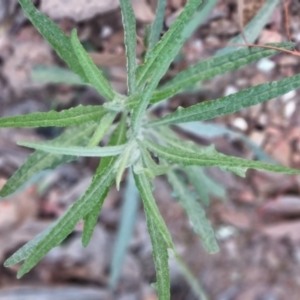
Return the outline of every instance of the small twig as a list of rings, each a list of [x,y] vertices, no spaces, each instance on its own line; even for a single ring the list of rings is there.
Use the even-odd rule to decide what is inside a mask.
[[[244,5],[244,0],[237,0],[238,10],[238,21],[241,32],[241,34],[245,43],[246,44],[231,44],[227,46],[233,46],[255,48],[260,48],[271,49],[279,51],[285,53],[300,57],[300,52],[295,49],[296,50],[289,50],[277,47],[269,46],[268,45],[252,44],[248,43],[247,40],[244,29],[243,25],[244,19],[243,15]],[[288,37],[288,40],[290,41],[292,40],[291,36],[290,27],[289,7],[291,3],[291,0],[286,0],[283,4],[285,19],[285,25],[286,33]]]
[[[276,50],[281,52],[290,54],[296,56],[300,57],[300,52],[299,52],[296,50],[291,50],[285,49],[278,47],[271,46],[258,44],[230,44],[227,46],[234,47],[243,47],[258,48],[262,48]]]
[[[288,40],[291,41],[292,41],[290,29],[290,23],[289,10],[290,2],[291,4],[290,0],[288,0],[283,3],[283,4],[285,20],[285,27],[286,33],[288,37]]]

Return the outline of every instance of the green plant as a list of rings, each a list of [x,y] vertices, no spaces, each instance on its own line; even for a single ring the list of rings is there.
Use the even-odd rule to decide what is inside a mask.
[[[300,87],[300,74],[274,82],[262,84],[223,98],[194,105],[185,109],[180,107],[174,112],[158,120],[147,111],[149,105],[161,102],[195,83],[209,79],[279,52],[273,49],[232,49],[197,64],[180,73],[167,83],[158,87],[160,81],[184,43],[196,27],[194,15],[198,16],[213,3],[204,2],[204,7],[201,0],[189,0],[181,14],[164,36],[158,42],[162,21],[161,11],[158,10],[157,19],[148,29],[148,50],[143,64],[139,66],[136,59],[136,24],[130,1],[120,0],[125,34],[125,43],[127,56],[128,96],[121,95],[114,90],[98,68],[94,64],[78,40],[76,29],[69,38],[51,21],[36,9],[30,0],[18,0],[29,19],[71,69],[76,74],[86,83],[92,85],[107,101],[103,106],[80,106],[60,112],[37,113],[0,119],[0,127],[42,127],[53,126],[62,127],[73,126],[53,141],[44,143],[19,142],[19,144],[36,150],[6,184],[0,192],[0,197],[5,197],[17,190],[35,174],[43,170],[54,168],[61,164],[75,160],[79,156],[88,156],[101,157],[101,161],[90,186],[83,196],[57,221],[10,257],[5,263],[6,267],[25,261],[18,272],[19,278],[28,272],[53,248],[59,245],[72,231],[78,222],[84,220],[82,239],[83,247],[88,245],[106,196],[115,180],[118,189],[124,172],[128,167],[132,170],[134,181],[142,199],[153,250],[154,261],[157,273],[157,281],[155,285],[160,299],[170,299],[170,282],[168,266],[168,249],[180,261],[168,230],[153,197],[151,181],[155,176],[166,175],[179,202],[185,210],[191,221],[194,230],[200,237],[204,247],[210,253],[218,252],[219,248],[210,223],[206,217],[203,205],[196,200],[198,196],[189,189],[186,179],[190,180],[206,206],[208,199],[198,187],[197,182],[203,181],[203,167],[216,166],[244,177],[248,168],[292,174],[300,174],[300,171],[277,165],[233,157],[218,153],[214,147],[200,147],[193,143],[181,140],[169,126],[188,122],[208,120],[221,115],[232,113],[253,105],[264,102]],[[293,43],[280,43],[272,46],[285,49],[293,49]],[[110,134],[109,142],[106,146],[98,147],[104,136]],[[165,7],[165,0],[159,0],[159,7]],[[153,160],[153,156],[158,157],[159,163]]]

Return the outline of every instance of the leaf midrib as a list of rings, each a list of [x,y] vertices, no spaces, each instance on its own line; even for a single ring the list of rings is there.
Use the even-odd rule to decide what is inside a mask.
[[[180,114],[181,111],[177,110],[164,118],[160,120],[154,121],[146,125],[149,127],[156,126],[160,126],[165,124],[172,120],[172,123],[178,120],[183,119],[191,118],[197,115],[204,115],[207,111],[210,112],[218,110],[228,106],[228,103],[222,103],[227,99],[231,99],[228,97],[233,97],[237,95],[235,94],[228,96],[215,100],[211,100],[182,109],[182,112],[190,112],[189,115],[182,116],[178,115],[179,116],[172,117],[173,114]],[[287,83],[278,87],[274,87],[274,89],[283,89],[290,85],[294,85],[296,83],[292,81],[287,81]],[[256,98],[265,94],[269,94],[269,90],[264,90],[264,91],[256,93]],[[250,87],[249,89],[243,90],[237,93],[246,93],[250,91],[254,87]],[[272,82],[265,83],[265,85],[271,85],[275,83],[280,83],[280,81],[274,81]],[[212,105],[218,106],[212,109],[209,106]],[[250,105],[252,106],[260,104],[260,102]],[[203,110],[199,113],[199,108],[203,108]],[[207,120],[205,116],[200,120]],[[268,101],[267,99],[263,102]],[[192,112],[196,109],[197,111]]]
[[[75,120],[79,120],[85,117],[90,116],[94,116],[105,113],[103,111],[99,111],[97,112],[92,112],[86,113],[76,116],[72,116],[68,117],[64,116],[58,116],[59,118],[52,116],[44,121],[45,123],[51,121],[57,121],[66,120],[70,121]],[[2,124],[9,127],[12,125],[16,126],[16,123],[23,123],[25,122],[30,125],[30,124],[34,124],[41,121],[42,120],[43,116],[39,116],[42,119],[31,120],[22,120],[16,120]],[[24,116],[14,116],[12,117],[7,117],[10,118],[20,118]],[[54,110],[53,114],[59,114],[62,112],[55,112]],[[35,114],[44,113],[42,112],[38,112]],[[0,122],[0,127],[2,127],[1,122],[1,119]],[[26,115],[23,117],[27,117]],[[6,118],[2,119],[2,120],[6,120],[4,119]],[[46,111],[45,114],[47,113]]]

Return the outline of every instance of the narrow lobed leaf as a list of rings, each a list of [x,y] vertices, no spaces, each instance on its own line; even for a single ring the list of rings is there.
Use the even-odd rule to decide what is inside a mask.
[[[189,0],[185,6],[181,14],[161,40],[148,54],[145,63],[138,69],[137,78],[137,87],[140,92],[147,82],[146,88],[143,91],[140,101],[133,111],[131,119],[133,134],[137,135],[139,131],[146,109],[151,99],[151,97],[160,80],[166,72],[185,41],[185,38],[181,35],[188,21],[192,16],[203,0]]]
[[[76,160],[78,158],[74,156],[57,155],[55,154],[46,153],[42,151],[37,151],[32,154],[29,157],[26,161],[13,175],[6,183],[2,189],[0,193],[0,197],[6,197],[16,191],[32,178],[36,174],[44,170],[49,169],[54,169],[61,164]],[[74,128],[71,128],[67,130],[57,138],[47,144],[56,146],[58,145],[63,146],[80,145],[85,144],[88,140],[91,133],[96,129],[96,123],[92,124],[84,124]]]
[[[156,130],[150,132],[156,137],[165,145],[168,145],[175,148],[185,151],[193,153],[208,154],[214,154],[215,150],[213,146],[207,147],[201,147],[197,145],[193,142],[188,140],[189,141],[184,141],[179,138],[172,130],[165,126],[161,128],[156,128]]]
[[[151,77],[151,81],[158,77],[157,83],[164,74],[186,40],[182,33],[186,25],[202,2],[202,0],[189,0],[185,6],[182,12],[175,22],[157,45],[150,51],[144,64],[139,68],[137,76],[138,80],[138,87],[141,88]]]
[[[77,36],[77,31],[73,29],[71,37],[71,43],[75,54],[77,58],[81,65],[86,77],[93,87],[97,90],[99,94],[103,96],[108,100],[112,100],[115,98],[116,94],[112,88],[110,84],[99,69],[85,50],[81,44]]]
[[[18,145],[43,151],[48,153],[64,155],[80,156],[89,157],[101,157],[114,156],[118,155],[122,153],[125,147],[124,145],[117,146],[97,147],[91,147],[91,148],[75,146],[71,147],[66,147],[57,145],[53,145],[46,143],[24,142],[18,142]]]
[[[136,23],[135,16],[133,11],[131,2],[127,0],[119,0],[120,5],[122,14],[123,25],[125,33],[125,44],[127,59],[127,76],[128,94],[131,95],[135,93],[136,87],[136,72],[137,68],[136,53],[137,38],[136,37],[137,33],[136,32]]]
[[[91,211],[83,218],[84,224],[84,226],[82,234],[82,245],[83,247],[87,247],[92,237],[95,228],[97,224],[99,215],[101,211],[104,201],[108,194],[113,183],[113,179],[109,185],[108,183],[106,190],[99,196],[98,201]]]
[[[155,131],[155,135],[159,137],[161,141],[170,146],[178,149],[182,151],[188,151],[188,152],[214,156],[218,154],[214,147],[215,146],[205,147],[200,147],[196,145],[191,141],[183,141],[178,138],[171,130],[165,128],[161,130],[160,131],[160,132]],[[231,172],[239,176],[243,177],[247,176],[246,175],[247,168],[243,167],[233,166],[221,166],[223,167],[219,167],[224,171],[226,171]],[[212,183],[206,182],[206,186]],[[267,162],[274,163],[274,161],[273,161],[269,161]]]
[[[88,214],[107,191],[107,189],[110,185],[115,175],[115,169],[113,165],[103,170],[99,173],[96,173],[93,178],[92,183],[82,198],[75,203],[55,224],[50,231],[46,230],[47,231],[32,249],[30,255],[26,259],[18,273],[18,278],[21,277],[32,269],[40,260],[43,257],[53,248],[59,245],[72,231],[78,222],[84,218]]]
[[[144,172],[137,174],[135,172],[134,176],[136,185],[140,193],[144,206],[144,210],[146,214],[151,216],[156,224],[156,225],[162,236],[167,245],[167,247],[175,251],[174,248],[173,244],[172,239],[164,221],[159,211],[154,198],[152,194],[151,187],[149,180]]]
[[[170,300],[170,278],[168,260],[168,253],[167,246],[154,219],[151,214],[150,215],[146,209],[145,211],[148,231],[150,236],[152,248],[152,252],[156,271],[156,286],[158,294],[159,300]]]
[[[98,217],[102,208],[103,203],[107,193],[108,193],[113,183],[113,179],[111,183],[107,188],[107,191],[103,192],[103,197],[100,197],[98,201],[91,211],[84,218],[84,227],[82,235],[82,243],[85,248],[88,245],[93,233],[93,232],[98,220]],[[113,133],[107,146],[115,146],[125,144],[127,140],[126,134],[127,130],[126,125],[126,114],[123,114],[119,124]],[[99,173],[106,170],[106,168],[113,166],[117,159],[114,155],[109,157],[102,157],[98,168],[97,173]]]
[[[171,89],[178,87],[182,89],[185,87],[191,86],[200,81],[209,79],[215,76],[240,67],[232,63],[232,59],[228,56],[228,62],[227,66],[232,65],[233,69],[224,70],[220,69],[221,73],[214,74],[205,69],[205,65],[201,65],[200,61],[198,70],[196,65],[180,73],[173,79],[156,92],[155,92],[151,101],[152,104],[162,101],[167,98],[163,98],[164,92],[170,94],[169,97],[175,95],[178,91],[171,94]],[[266,4],[246,27],[245,34],[249,43],[254,42],[267,22],[278,3],[280,0],[268,0]],[[197,23],[205,17],[216,3],[216,0],[206,1],[200,6],[188,25],[183,32],[186,38],[194,31],[197,26]],[[242,47],[227,47],[217,52],[216,56],[204,62],[208,62],[215,59],[216,57],[225,55],[235,51]],[[228,44],[238,44],[243,42],[243,38],[241,35],[231,40]],[[281,45],[288,48],[292,47],[292,43],[288,44],[284,43]],[[195,71],[195,74],[190,74],[191,78],[187,77],[190,69],[191,72]],[[200,72],[198,81],[197,79],[197,70]],[[251,61],[247,62],[240,66],[250,63]],[[176,80],[179,81],[177,86]]]
[[[40,33],[50,44],[57,53],[68,65],[73,72],[77,74],[86,81],[88,81],[86,76],[73,50],[69,37],[66,36],[58,26],[47,17],[43,14],[37,9],[36,9],[31,0],[18,0],[23,10],[28,18]]]
[[[173,172],[169,172],[167,176],[168,180],[172,187],[178,200],[181,205],[185,210],[193,227],[194,231],[200,236],[204,247],[208,253],[215,253],[219,251],[219,247],[216,240],[213,229],[210,223],[206,218],[204,209],[201,206],[191,194],[191,193],[176,174]]]
[[[223,115],[233,113],[247,107],[255,105],[285,94],[300,87],[300,74],[298,74],[293,76],[277,81],[267,83],[252,87],[237,93],[215,100],[208,101],[191,106],[185,109],[181,107],[174,112],[158,120],[152,122],[147,126],[156,126],[178,124],[187,122],[208,120]]]
[[[300,170],[293,169],[277,165],[266,164],[258,161],[253,161],[224,155],[215,151],[214,152],[208,149],[208,154],[204,153],[195,153],[184,151],[178,148],[174,147],[169,147],[161,146],[149,140],[145,140],[145,144],[148,148],[151,151],[158,156],[171,162],[186,166],[196,165],[203,166],[233,167],[248,168],[282,173],[291,174],[300,174]]]
[[[196,83],[213,78],[218,75],[224,74],[232,70],[235,70],[243,66],[247,65],[260,59],[269,56],[279,53],[277,50],[258,48],[245,48],[231,52],[225,55],[213,57],[199,62],[199,63],[181,72],[176,76],[161,87],[158,91],[154,93],[151,102],[163,100],[162,97],[165,94],[171,94],[171,90],[179,90],[193,85]],[[293,43],[278,43],[276,44],[268,44],[271,46],[286,49],[291,49],[296,45]]]
[[[243,133],[229,129],[225,126],[220,124],[213,123],[199,122],[187,122],[189,123],[184,123],[177,125],[180,129],[198,137],[203,137],[208,139],[215,138],[222,136],[227,136],[230,140],[234,139],[238,139],[243,141],[253,152],[256,157],[260,160],[264,161],[268,163],[275,163],[275,160],[265,153],[262,148],[257,145],[245,135]]]
[[[92,121],[97,121],[101,119],[108,111],[104,107],[100,106],[84,106],[80,105],[76,107],[66,110],[59,112],[54,111],[44,112],[38,112],[25,115],[9,117],[1,118],[0,121],[0,127],[9,127],[13,128],[20,127],[49,127],[53,126],[58,127],[64,127],[69,126],[78,125]]]
[[[16,252],[4,262],[4,266],[6,267],[10,267],[21,262],[27,258],[33,251],[37,244],[44,239],[46,235],[50,232],[51,228],[56,224],[54,223],[35,237],[35,238],[30,241],[23,246]]]
[[[158,0],[156,10],[156,16],[154,21],[151,25],[150,28],[150,32],[148,44],[149,50],[151,50],[158,42],[160,38],[161,33],[163,28],[165,12],[167,1],[165,0]]]

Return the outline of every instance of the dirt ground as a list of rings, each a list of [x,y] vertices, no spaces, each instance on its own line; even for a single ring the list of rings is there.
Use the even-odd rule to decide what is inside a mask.
[[[215,255],[206,254],[198,238],[193,232],[183,211],[173,198],[167,182],[161,177],[155,180],[155,197],[180,254],[191,269],[208,298],[214,300],[300,300],[300,177],[248,171],[246,180],[213,168],[206,172],[227,189],[226,200],[213,199],[208,214],[215,230],[221,250]],[[107,197],[90,245],[85,250],[81,246],[81,225],[76,229],[61,246],[54,249],[27,275],[20,280],[15,279],[19,265],[8,269],[2,266],[5,259],[50,224],[81,196],[87,187],[99,160],[88,158],[62,166],[29,183],[25,188],[0,203],[0,300],[47,299],[81,299],[156,300],[157,296],[151,284],[155,279],[155,270],[152,262],[150,242],[141,206],[137,218],[134,236],[131,241],[117,289],[113,292],[107,287],[111,255],[121,213],[121,206],[124,189],[123,181],[120,193],[113,189]],[[65,65],[27,20],[15,0],[0,0],[0,117],[53,109],[62,110],[76,105],[100,104],[104,101],[93,89],[79,85],[47,84],[33,77],[33,69]],[[248,158],[257,158],[261,155],[266,155],[286,166],[300,169],[299,91],[294,91],[271,101],[213,121],[240,134],[235,136],[207,134],[201,138],[180,133],[185,138],[191,138],[199,144],[208,145],[212,143],[223,153]],[[104,68],[114,87],[121,93],[126,93],[126,73],[122,23],[117,1],[88,1],[74,1],[43,0],[34,2],[58,24],[68,34],[73,27],[78,28],[79,36],[97,64]],[[263,82],[280,79],[299,72],[300,58],[286,54],[281,54],[203,83],[193,92],[174,97],[164,106],[159,107],[154,113],[161,115],[174,110],[179,104],[184,107],[203,101],[217,98]],[[235,0],[219,0],[217,5],[205,21],[188,41],[167,75],[166,79],[199,60],[213,55],[240,31],[237,21],[237,6]],[[55,128],[39,129],[0,129],[0,185],[1,187],[31,152],[27,149],[16,146],[16,142],[21,140],[34,141],[55,138],[62,130]],[[288,41],[283,6],[279,4],[259,38],[260,43]],[[197,299],[171,259],[172,300],[190,300]],[[143,37],[144,25],[153,21],[155,0],[133,0],[134,8],[138,23],[138,36]],[[288,20],[292,40],[298,44],[300,40],[300,5],[298,0],[291,0]],[[166,12],[165,31],[177,16],[184,4],[185,0],[169,0]],[[265,1],[245,1],[244,18],[245,24],[249,21]],[[255,143],[260,150],[252,151],[245,141]],[[140,42],[137,49],[139,56],[143,51],[143,46]]]

